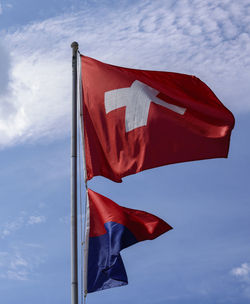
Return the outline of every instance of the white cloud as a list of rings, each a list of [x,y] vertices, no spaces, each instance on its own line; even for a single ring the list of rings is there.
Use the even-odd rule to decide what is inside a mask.
[[[250,110],[249,96],[250,60],[249,10],[248,1],[244,0],[234,3],[224,0],[219,3],[212,1],[188,0],[176,2],[155,0],[155,1],[138,1],[128,5],[126,11],[123,6],[112,9],[100,3],[93,8],[86,2],[85,10],[75,14],[70,14],[25,26],[16,31],[2,34],[2,38],[11,51],[10,55],[11,63],[6,70],[5,83],[11,67],[11,72],[7,87],[11,90],[0,97],[0,146],[4,147],[18,142],[31,141],[43,138],[53,138],[68,135],[70,130],[71,96],[71,52],[70,45],[73,40],[79,41],[81,52],[98,59],[114,64],[139,68],[164,70],[195,74],[207,83],[215,92],[222,101],[234,111],[241,111],[245,112]],[[8,105],[6,109],[3,105]]]
[[[13,8],[13,4],[9,3],[6,3],[5,6],[9,9]]]
[[[30,216],[28,220],[28,224],[31,225],[42,223],[46,221],[46,220],[45,216]]]
[[[250,283],[250,264],[248,263],[244,263],[239,267],[233,268],[231,272],[234,276],[241,279],[245,281],[249,281]]]
[[[38,268],[40,264],[44,263],[44,259],[36,255],[34,255],[30,253],[26,253],[25,258],[24,255],[19,252],[19,250],[13,250],[15,251],[5,252],[0,252],[0,279],[17,280],[22,281],[30,279],[33,275],[34,271]]]
[[[6,274],[1,275],[1,277],[6,279],[13,280],[26,281],[28,278],[28,272],[24,270],[18,271],[8,270],[6,273]]]
[[[0,1],[0,16],[2,13],[2,5]]]
[[[1,273],[0,278],[4,279],[17,280],[27,280],[29,271],[28,272],[29,267],[28,262],[18,253],[0,252],[0,265]]]
[[[10,264],[10,268],[14,270],[20,267],[20,266],[23,267],[27,267],[28,265],[27,261],[22,257],[18,254],[11,260]]]
[[[24,224],[25,220],[24,217],[24,213],[22,213],[22,214],[15,219],[16,220],[9,221],[5,223],[2,224],[0,228],[0,235],[2,239],[6,238],[8,236],[18,230],[22,228]]]
[[[10,235],[22,229],[26,226],[34,225],[36,224],[40,224],[46,222],[46,217],[42,215],[33,215],[29,216],[24,212],[23,212],[15,219],[2,224],[0,227],[0,236],[3,240],[4,239]]]
[[[28,247],[33,248],[37,248],[41,249],[43,247],[39,244],[35,243],[26,243],[25,246]]]
[[[231,274],[241,283],[241,287],[243,292],[243,295],[247,297],[248,298],[250,298],[250,263],[244,263],[239,267],[234,268],[231,270]]]

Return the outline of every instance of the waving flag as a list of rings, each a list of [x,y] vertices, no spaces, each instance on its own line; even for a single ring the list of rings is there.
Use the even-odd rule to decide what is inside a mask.
[[[166,72],[138,70],[119,67],[106,64],[85,56],[81,56],[82,72],[83,103],[86,167],[88,180],[97,175],[101,175],[117,182],[121,182],[123,177],[148,169],[168,164],[188,161],[223,157],[227,157],[231,132],[234,126],[234,118],[231,112],[223,105],[209,88],[200,80],[193,76],[182,74]]]
[[[109,288],[125,285],[128,283],[127,277],[123,262],[120,253],[121,250],[141,241],[147,240],[151,240],[173,228],[161,219],[147,212],[131,209],[120,206],[109,199],[89,189],[88,190],[88,200],[89,204],[87,218],[87,232],[85,252],[85,293],[88,293]]]

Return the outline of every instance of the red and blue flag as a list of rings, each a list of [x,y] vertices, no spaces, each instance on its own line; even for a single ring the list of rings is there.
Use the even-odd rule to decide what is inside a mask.
[[[164,221],[156,216],[146,212],[120,206],[108,198],[88,189],[88,202],[87,225],[85,256],[85,293],[93,292],[119,286],[126,285],[128,282],[126,271],[120,253],[120,251],[138,242],[146,240],[152,240],[173,228]]]

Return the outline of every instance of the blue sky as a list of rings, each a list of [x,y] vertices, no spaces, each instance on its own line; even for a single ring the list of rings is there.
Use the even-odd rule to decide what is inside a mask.
[[[250,1],[210,1],[206,0],[160,1],[128,1],[66,0],[62,1],[0,0],[0,149],[1,159],[0,182],[0,289],[1,303],[70,303],[70,136],[71,102],[71,41],[78,41],[81,53],[112,64],[137,68],[172,71],[193,74],[205,81],[221,100],[235,115],[236,125],[232,135],[229,158],[177,164],[151,170],[125,178],[123,184],[116,184],[101,177],[95,178],[88,184],[91,188],[127,207],[145,210],[162,217],[175,229],[151,242],[144,242],[122,251],[130,285],[88,295],[88,303],[103,303],[210,304],[221,303],[244,304],[250,302],[250,202],[249,173],[250,147],[249,143],[250,93]]]

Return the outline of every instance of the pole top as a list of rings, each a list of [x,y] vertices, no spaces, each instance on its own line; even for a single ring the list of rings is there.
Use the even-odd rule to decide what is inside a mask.
[[[79,50],[78,49],[78,45],[79,46],[77,42],[75,40],[73,43],[72,41],[71,48],[75,51]]]

